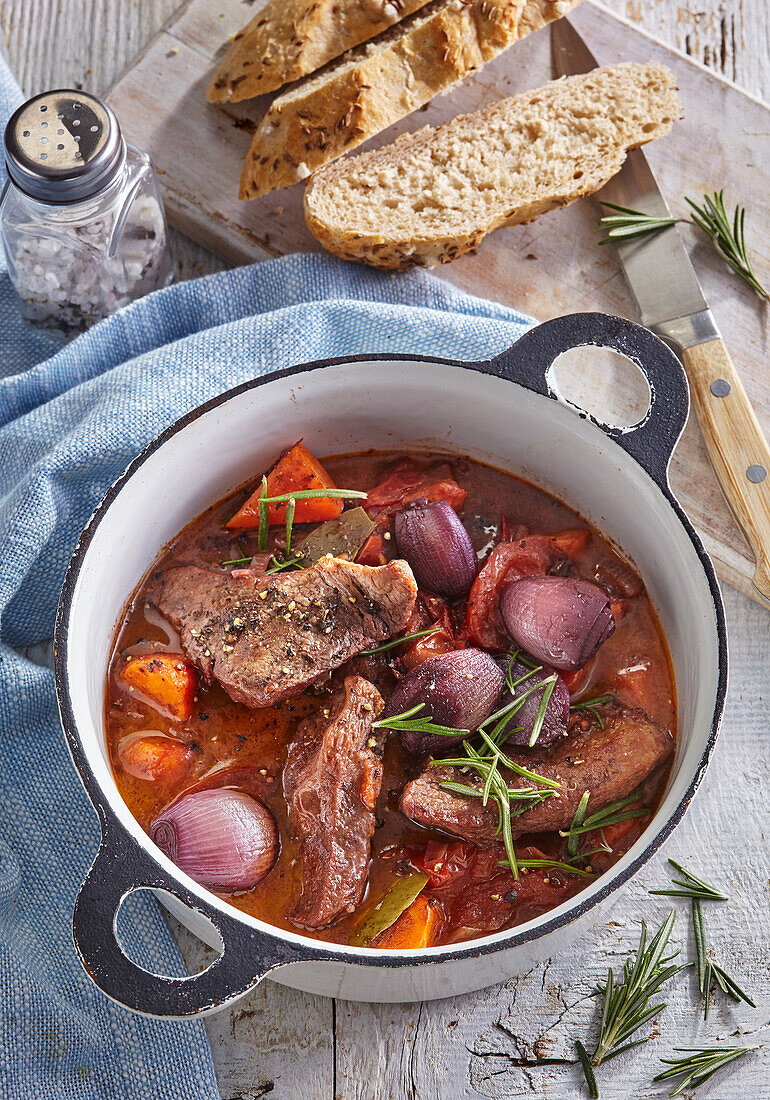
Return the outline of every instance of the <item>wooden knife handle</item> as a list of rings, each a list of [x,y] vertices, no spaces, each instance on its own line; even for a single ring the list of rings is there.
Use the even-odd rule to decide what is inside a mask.
[[[715,339],[685,349],[682,356],[690,384],[693,401],[701,431],[714,469],[725,497],[755,557],[756,568],[753,580],[754,588],[770,602],[770,449],[739,377],[722,339]]]

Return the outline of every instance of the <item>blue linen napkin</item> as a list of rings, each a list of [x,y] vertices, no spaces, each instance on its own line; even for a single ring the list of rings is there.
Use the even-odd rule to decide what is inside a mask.
[[[172,286],[122,310],[70,344],[24,327],[6,274],[0,270],[0,491],[0,979],[0,1096],[5,1100],[204,1100],[218,1095],[203,1024],[148,1021],[110,1003],[90,982],[78,962],[71,939],[71,915],[76,893],[98,846],[98,823],[67,754],[57,715],[53,674],[15,650],[51,638],[62,577],[80,531],[107,488],[139,450],[176,418],[203,401],[243,381],[298,362],[355,352],[412,352],[471,359],[486,357],[514,343],[530,321],[503,306],[465,295],[421,273],[388,275],[310,255],[289,257]],[[122,936],[136,958],[159,973],[183,973],[181,959],[155,900],[144,896],[121,915]],[[0,60],[0,120],[6,120],[21,94]]]

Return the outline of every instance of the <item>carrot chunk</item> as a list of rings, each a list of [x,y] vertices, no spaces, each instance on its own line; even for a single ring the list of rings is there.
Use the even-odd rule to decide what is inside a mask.
[[[334,481],[319,461],[300,441],[299,442],[283,453],[267,476],[267,496],[278,496],[298,491],[336,488]],[[344,505],[342,499],[322,498],[296,500],[294,523],[306,523],[335,519],[342,513]],[[226,524],[227,528],[254,529],[259,528],[259,499],[262,491],[260,486],[249,498],[237,513]],[[268,505],[268,521],[271,526],[286,523],[286,503]]]
[[[588,544],[590,536],[590,532],[586,529],[570,529],[558,533],[553,537],[553,541],[558,548],[562,551],[572,560],[578,557],[586,548]]]
[[[437,938],[441,924],[440,907],[436,902],[420,894],[415,900],[398,918],[391,926],[377,936],[370,946],[386,949],[420,949],[432,946]]]
[[[148,781],[171,780],[179,777],[187,768],[191,762],[194,754],[190,747],[179,741],[163,735],[133,737],[122,742],[117,752],[122,766],[126,772],[136,778]]]
[[[133,657],[125,659],[120,670],[120,679],[141,692],[152,704],[172,718],[183,721],[191,716],[197,680],[193,666],[180,654],[155,653],[142,657]]]

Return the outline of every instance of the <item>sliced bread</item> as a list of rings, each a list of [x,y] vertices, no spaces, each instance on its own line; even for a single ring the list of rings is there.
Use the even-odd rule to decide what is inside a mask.
[[[311,77],[306,78],[277,97],[253,137],[241,179],[240,197],[245,200],[294,183],[388,127],[477,69],[515,41],[574,7],[580,0],[436,0],[368,43],[349,52]]]
[[[601,188],[621,167],[628,150],[667,133],[681,110],[673,74],[662,65],[626,63],[556,80],[538,89],[500,101],[434,129],[426,127],[387,146],[339,161],[316,172],[305,191],[305,218],[312,233],[326,249],[343,258],[391,269],[446,263],[475,248],[487,233],[500,227],[527,222]]]
[[[369,40],[399,20],[424,6],[429,0],[270,0],[243,29],[236,34],[214,73],[207,90],[207,99],[212,102],[236,102],[274,91],[286,83],[313,72],[347,50]]]

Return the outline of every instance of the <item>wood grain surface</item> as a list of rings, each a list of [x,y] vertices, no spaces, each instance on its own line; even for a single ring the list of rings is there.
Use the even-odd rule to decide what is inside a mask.
[[[667,909],[665,900],[648,897],[646,889],[666,882],[665,860],[661,857],[622,893],[610,920],[582,937],[571,950],[517,978],[480,993],[422,1005],[370,1006],[311,997],[267,982],[234,1008],[207,1020],[222,1096],[226,1100],[403,1100],[475,1100],[510,1097],[570,1100],[587,1096],[574,1064],[574,1038],[592,1034],[597,1019],[592,985],[610,962],[617,967],[637,940],[639,919],[657,920]],[[770,617],[758,606],[727,587],[725,594],[731,641],[731,683],[726,716],[715,757],[697,799],[664,850],[725,887],[732,901],[708,907],[706,914],[714,956],[754,995],[757,1010],[718,998],[706,1025],[698,1009],[694,978],[687,973],[676,980],[649,1044],[610,1063],[600,1077],[602,1100],[645,1100],[668,1095],[668,1089],[650,1083],[671,1046],[718,1040],[750,1044],[770,1041],[769,904],[767,777],[770,772]],[[103,92],[174,12],[177,0],[0,0],[2,46],[26,92],[71,85]],[[757,96],[770,97],[770,7],[765,0],[610,0],[607,6]],[[770,1060],[767,1049],[698,1089],[698,1100],[770,1100]],[[193,243],[177,235],[180,276],[187,277],[219,269],[223,262]],[[686,907],[681,906],[675,936],[691,959],[693,948]],[[204,953],[188,934],[179,933],[191,965]],[[732,285],[717,304],[726,316],[732,304]],[[210,0],[214,19],[219,11],[216,0]],[[253,9],[243,4],[244,23]]]

